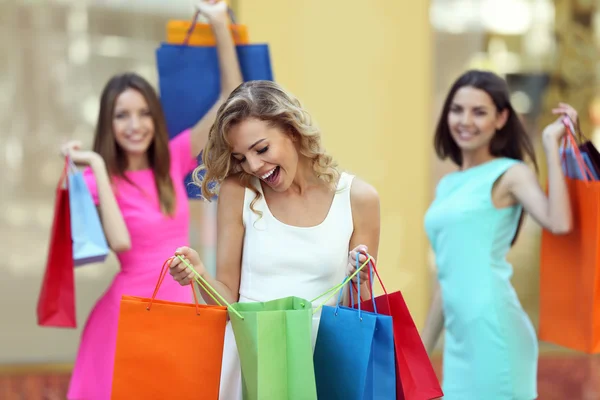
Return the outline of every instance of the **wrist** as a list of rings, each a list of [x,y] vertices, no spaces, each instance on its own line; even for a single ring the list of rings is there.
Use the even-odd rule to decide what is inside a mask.
[[[542,143],[543,147],[547,154],[555,153],[558,154],[558,152],[560,145],[559,140],[555,139],[557,138],[552,138],[544,136],[542,138]]]
[[[89,164],[90,167],[94,172],[95,173],[102,170],[105,170],[105,163],[103,158],[98,154],[94,152],[91,156]]]

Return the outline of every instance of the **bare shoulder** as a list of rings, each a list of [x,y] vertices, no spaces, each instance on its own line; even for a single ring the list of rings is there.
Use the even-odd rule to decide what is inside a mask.
[[[237,208],[241,213],[245,191],[245,186],[241,183],[239,175],[233,175],[226,178],[221,184],[219,190],[218,203],[220,206],[233,207],[231,210],[235,211]]]
[[[522,162],[519,162],[508,168],[502,177],[500,183],[508,189],[523,185],[524,184],[533,184],[537,183],[537,177],[534,170],[528,165]]]
[[[380,199],[377,190],[367,182],[357,177],[356,176],[353,180],[350,191],[351,204],[353,211],[365,211],[371,209],[379,210]]]

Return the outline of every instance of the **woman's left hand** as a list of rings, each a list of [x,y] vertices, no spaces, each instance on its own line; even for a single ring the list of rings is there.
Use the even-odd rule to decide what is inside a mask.
[[[200,0],[196,5],[197,10],[204,16],[208,19],[211,24],[217,22],[227,22],[228,16],[228,6],[225,0]]]
[[[367,257],[368,249],[366,245],[360,245],[355,248],[349,252],[347,268],[347,276],[351,275],[356,271],[357,267],[356,263],[356,259],[357,253],[359,256],[359,263],[358,267],[360,267],[363,263],[367,261]],[[366,265],[353,279],[354,283],[358,281],[358,275],[360,275],[360,280],[361,284],[368,281],[369,277],[369,269]]]
[[[553,144],[559,143],[562,138],[566,133],[566,129],[563,120],[564,116],[568,116],[571,121],[573,122],[574,128],[577,131],[579,124],[578,113],[573,107],[565,103],[559,103],[557,107],[552,109],[552,113],[560,116],[555,122],[548,125],[543,132],[543,140],[549,144]],[[572,132],[575,136],[578,132]]]

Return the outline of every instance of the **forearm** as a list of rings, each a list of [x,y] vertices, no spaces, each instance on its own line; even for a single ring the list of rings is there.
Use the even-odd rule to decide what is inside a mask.
[[[108,244],[113,251],[118,252],[129,250],[131,246],[131,242],[128,230],[112,189],[110,179],[104,161],[100,158],[90,164],[96,180],[99,202],[99,211],[104,231]]]
[[[222,21],[211,21],[211,26],[216,37],[218,58],[221,80],[221,92],[219,97],[208,112],[197,122],[192,131],[192,156],[196,157],[205,147],[211,127],[214,123],[218,113],[218,110],[234,89],[238,87],[243,81],[235,48],[226,20]]]
[[[545,140],[544,145],[547,161],[548,181],[549,185],[548,190],[548,215],[550,222],[552,233],[565,233],[571,230],[572,221],[569,197],[567,186],[563,173],[559,151],[559,144],[555,141]]]
[[[438,284],[436,286],[433,297],[422,334],[422,340],[428,353],[431,354],[435,348],[444,326],[444,318],[441,294]]]
[[[227,20],[212,21],[211,26],[216,39],[218,59],[221,78],[221,97],[225,98],[244,81],[242,75],[239,65],[236,49],[229,28]]]
[[[211,287],[215,289],[217,293],[229,303],[232,304],[238,301],[239,297],[237,292],[234,294],[232,290],[228,286],[214,278],[213,278],[208,274],[204,274],[203,277],[208,283]],[[201,287],[201,294],[204,300],[208,304],[216,304],[225,305],[222,300],[211,291],[207,291]]]

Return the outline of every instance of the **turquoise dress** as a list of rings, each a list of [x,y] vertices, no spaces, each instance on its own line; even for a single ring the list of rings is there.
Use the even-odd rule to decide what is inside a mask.
[[[517,228],[522,207],[518,205],[498,210],[493,204],[491,194],[494,183],[512,166],[521,161],[505,158],[499,158],[469,169],[448,174],[438,184],[435,198],[425,216],[425,228],[435,253],[445,318],[445,341],[443,361],[443,382],[444,400],[531,400],[537,398],[536,380],[538,351],[537,339],[531,322],[524,311],[510,282],[513,270],[506,257]]]

